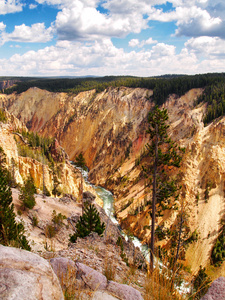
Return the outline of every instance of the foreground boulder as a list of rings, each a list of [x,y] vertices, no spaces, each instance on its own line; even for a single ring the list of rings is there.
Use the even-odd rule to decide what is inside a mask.
[[[81,275],[82,278],[86,285],[93,290],[98,290],[96,289],[105,290],[107,286],[107,280],[105,276],[93,269],[81,263],[77,262],[76,265],[78,269],[78,271]]]
[[[118,298],[116,298],[113,296],[103,291],[96,291],[93,295],[92,300],[118,300]]]
[[[50,263],[53,269],[53,270],[59,279],[62,289],[66,289],[67,283],[71,283],[75,281],[76,279],[76,273],[77,271],[75,263],[70,259],[61,257],[58,257],[50,259]]]
[[[111,281],[110,281],[107,287],[107,291],[108,291],[119,298],[119,299],[128,300],[143,300],[141,293],[132,287],[125,284],[121,284]]]
[[[0,245],[0,299],[5,300],[34,300],[38,299],[47,300],[63,300],[64,298],[60,284],[56,275],[53,271],[49,263],[44,259],[33,253],[23,250],[17,248],[7,247]]]
[[[106,277],[101,273],[91,268],[84,264],[77,261],[75,263],[71,260],[66,258],[58,257],[59,258],[54,258],[50,261],[54,270],[59,278],[64,274],[65,277],[68,269],[73,273],[77,281],[81,281],[84,283],[83,288],[85,286],[91,289],[94,293],[92,299],[99,300],[111,300],[115,299],[126,300],[144,300],[140,292],[132,287],[125,284],[120,284],[113,281],[108,281]],[[66,282],[71,283],[71,279]],[[74,285],[75,290],[77,285]]]
[[[213,281],[213,282],[208,290],[208,291],[205,296],[200,299],[203,300],[220,300],[225,299],[225,277],[220,277]]]

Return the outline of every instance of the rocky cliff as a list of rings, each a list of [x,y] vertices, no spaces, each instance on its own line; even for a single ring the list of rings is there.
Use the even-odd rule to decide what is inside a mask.
[[[2,80],[4,81],[0,81],[0,90],[9,88],[10,87],[14,85],[18,80]]]
[[[62,194],[71,194],[78,198],[80,194],[81,178],[80,171],[73,166],[67,159],[55,164],[54,168],[52,168],[44,161],[37,160],[28,156],[21,156],[18,150],[18,142],[21,142],[21,138],[18,132],[22,130],[27,130],[25,124],[17,119],[15,116],[7,111],[5,111],[7,122],[5,123],[0,122],[0,145],[6,155],[6,159],[7,165],[16,183],[23,185],[25,180],[30,176],[34,179],[35,185],[41,194],[43,191],[43,175],[44,177],[44,184],[46,189],[51,192],[54,187],[54,181],[58,182],[58,189]],[[92,187],[83,182],[83,187],[84,191],[91,191],[96,196],[96,200],[98,204],[102,205],[102,200],[97,195]]]
[[[19,95],[3,96],[1,103],[11,112],[28,126],[30,130],[39,132],[45,136],[53,136],[57,138],[68,154],[71,160],[75,158],[77,154],[82,153],[86,159],[87,165],[90,169],[90,178],[97,184],[104,185],[106,176],[110,176],[113,169],[119,165],[124,158],[124,152],[128,156],[133,143],[137,144],[137,153],[144,144],[146,140],[145,130],[146,126],[146,118],[152,103],[148,100],[153,92],[143,89],[136,89],[120,88],[116,89],[110,88],[101,93],[96,94],[94,90],[86,92],[80,93],[76,96],[71,96],[64,93],[50,93],[33,87],[26,92]]]
[[[145,181],[141,176],[141,155],[148,140],[146,132],[148,112],[153,105],[149,98],[153,92],[145,89],[110,88],[97,95],[94,90],[81,93],[75,96],[63,93],[54,94],[34,88],[22,94],[8,96],[2,95],[0,99],[2,105],[12,112],[32,130],[40,132],[44,136],[55,136],[73,160],[78,153],[83,153],[90,171],[90,179],[97,184],[105,186],[114,192],[116,214],[123,227],[132,231],[145,242],[148,243],[150,235],[149,225],[150,221],[148,206],[142,211],[138,208],[150,198],[150,192],[145,189]],[[192,231],[197,230],[199,234],[198,241],[191,244],[186,253],[186,264],[190,266],[195,273],[199,266],[208,263],[213,244],[217,237],[224,211],[224,142],[225,118],[216,121],[204,128],[202,120],[205,109],[204,105],[194,106],[194,100],[202,93],[202,89],[194,89],[179,98],[175,95],[170,96],[164,106],[168,109],[170,126],[170,136],[182,146],[187,148],[180,168],[182,189],[180,201],[184,201],[189,217],[189,225]],[[178,211],[167,211],[162,218],[157,220],[159,224],[164,224],[168,229],[172,226],[176,219]],[[208,188],[207,199],[204,197]]]

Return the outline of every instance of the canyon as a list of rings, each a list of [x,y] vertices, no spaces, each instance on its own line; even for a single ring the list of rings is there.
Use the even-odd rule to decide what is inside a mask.
[[[146,144],[150,141],[146,131],[148,127],[148,112],[154,105],[151,99],[153,91],[141,88],[111,88],[97,94],[95,89],[75,95],[66,93],[52,93],[36,88],[32,88],[23,93],[8,95],[0,94],[0,107],[5,108],[20,128],[25,127],[46,137],[53,137],[57,139],[68,155],[70,160],[74,160],[77,155],[82,153],[89,169],[89,180],[95,184],[102,186],[113,192],[115,199],[115,211],[117,218],[123,229],[131,232],[148,245],[150,238],[150,231],[149,227],[151,223],[148,205],[144,204],[151,198],[151,192],[146,189],[146,180],[141,176],[142,172],[143,154]],[[225,169],[224,147],[225,141],[225,117],[211,123],[205,127],[203,123],[203,118],[206,107],[203,103],[196,106],[196,99],[202,93],[204,89],[192,89],[182,96],[170,95],[163,107],[168,110],[169,120],[169,134],[173,140],[186,149],[180,169],[180,183],[182,187],[178,203],[184,203],[188,218],[188,222],[191,232],[198,231],[198,239],[188,246],[185,256],[184,264],[195,274],[198,270],[200,265],[204,266],[209,265],[212,248],[219,234],[221,221],[224,217],[224,191]],[[7,155],[8,163],[13,156],[19,168],[17,181],[23,183],[22,175],[26,177],[32,171],[36,186],[41,188],[42,180],[42,164],[27,158],[18,157],[13,131],[13,120],[10,125],[2,124],[0,133],[1,145]],[[78,196],[79,192],[79,173],[75,174],[69,163],[62,164],[61,179],[62,188],[68,193]],[[179,209],[165,212],[163,216],[157,219],[157,224],[170,228],[176,223],[180,205]],[[52,191],[52,173],[45,165],[46,183],[48,189]],[[207,202],[205,198],[205,191],[210,183],[210,188]],[[158,243],[165,248],[169,241],[165,239]],[[218,269],[221,275],[224,271],[224,264]],[[142,205],[144,209],[138,209]]]

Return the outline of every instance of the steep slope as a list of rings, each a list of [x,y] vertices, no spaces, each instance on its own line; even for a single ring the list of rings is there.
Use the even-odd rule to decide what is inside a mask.
[[[168,109],[170,126],[170,133],[172,138],[179,143],[181,147],[186,147],[186,152],[183,157],[180,174],[182,189],[180,196],[180,203],[184,201],[186,211],[189,216],[189,225],[192,233],[197,230],[199,236],[197,242],[191,244],[188,249],[186,255],[186,264],[191,266],[193,272],[197,271],[200,265],[204,265],[209,262],[213,244],[214,244],[221,226],[221,221],[224,217],[224,182],[225,166],[224,153],[225,141],[224,137],[225,121],[225,117],[205,127],[202,121],[205,106],[193,107],[193,101],[202,90],[193,90],[178,99],[171,96],[164,106]],[[142,160],[138,167],[132,159],[125,162],[111,178],[108,183],[114,191],[116,198],[115,208],[117,213],[117,217],[124,228],[128,228],[148,244],[150,240],[150,230],[149,226],[151,223],[148,206],[146,204],[147,200],[151,198],[151,192],[145,189],[145,180],[141,174],[141,170]],[[173,226],[179,211],[165,211],[163,217],[157,219],[157,224],[162,225],[169,229]],[[163,241],[158,244],[166,246],[168,241]]]
[[[9,169],[14,179],[17,184],[24,184],[24,181],[31,175],[34,180],[35,185],[41,194],[43,190],[43,175],[44,177],[44,183],[47,190],[51,192],[53,190],[55,177],[55,175],[59,183],[58,189],[63,193],[67,193],[72,194],[79,199],[80,189],[80,181],[81,176],[79,171],[72,166],[68,160],[56,163],[55,168],[56,168],[56,172],[46,163],[41,162],[28,156],[24,157],[19,155],[18,148],[18,144],[17,140],[21,140],[20,139],[17,134],[18,131],[22,130],[27,130],[26,126],[13,115],[5,111],[7,122],[5,123],[0,122],[0,146],[3,150],[6,155],[6,161]],[[87,186],[84,181],[83,185],[84,191],[88,190],[95,195],[98,203],[102,206],[102,201],[96,194],[93,188]]]
[[[145,89],[122,88],[110,88],[96,95],[95,91],[84,92],[74,96],[63,93],[54,94],[34,88],[20,95],[2,96],[1,104],[5,106],[19,118],[26,123],[29,128],[46,136],[56,136],[72,160],[78,154],[82,152],[90,169],[90,179],[97,184],[105,186],[115,194],[115,208],[117,216],[122,226],[131,231],[145,242],[149,242],[150,234],[149,225],[151,225],[148,206],[144,205],[151,196],[151,192],[145,189],[145,180],[141,174],[142,156],[145,144],[149,141],[146,133],[148,112],[153,105],[149,98],[153,92]],[[186,263],[195,272],[200,265],[205,265],[209,260],[211,251],[220,227],[220,223],[224,213],[224,139],[225,117],[204,128],[202,120],[205,109],[205,105],[194,106],[195,99],[202,93],[202,89],[194,89],[179,98],[172,94],[164,105],[168,109],[171,137],[187,149],[180,170],[180,182],[182,186],[182,192],[180,196],[180,203],[183,199],[189,218],[189,224],[191,231],[197,230],[199,234],[199,240],[189,246],[186,255]],[[158,224],[163,224],[167,228],[171,228],[176,221],[178,211],[165,211],[163,217],[157,220]],[[168,239],[160,243],[166,247]]]
[[[71,96],[64,93],[51,93],[35,88],[31,88],[26,92],[19,95],[14,95],[2,97],[2,102],[5,107],[28,126],[30,130],[39,132],[45,136],[55,136],[73,161],[76,155],[82,152],[86,160],[88,166],[91,170],[90,177],[95,183],[104,185],[106,174],[110,175],[112,171],[124,158],[124,152],[128,155],[132,143],[139,138],[138,147],[145,143],[140,141],[140,137],[145,131],[147,114],[152,104],[149,100],[152,92],[145,89],[110,88],[96,95],[95,90],[80,93],[76,96]]]

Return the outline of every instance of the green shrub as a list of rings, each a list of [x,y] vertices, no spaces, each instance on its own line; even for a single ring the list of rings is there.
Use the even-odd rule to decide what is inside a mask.
[[[80,168],[84,169],[86,168],[86,164],[85,159],[82,153],[80,153],[77,157],[76,155],[75,161],[75,165],[78,167],[82,167]]]
[[[1,109],[0,110],[0,122],[1,122],[5,123],[7,119],[6,118],[5,112]]]
[[[124,251],[123,241],[121,237],[122,236],[118,236],[118,238],[116,243],[121,249],[121,251]]]
[[[58,215],[55,210],[53,210],[52,217],[52,222],[56,225],[62,226],[63,224],[63,220],[67,219],[66,218],[66,216],[61,214],[62,213],[58,213]]]
[[[223,232],[218,238],[214,246],[211,254],[211,258],[212,264],[216,265],[214,266],[219,266],[224,261],[225,257],[225,237]]]
[[[35,215],[33,216],[32,217],[32,226],[34,227],[38,225],[39,221],[37,216]]]
[[[36,203],[34,195],[36,192],[36,188],[34,184],[34,182],[31,176],[26,180],[26,181],[24,186],[20,188],[20,192],[19,199],[21,202],[23,208],[25,211],[25,208],[32,209],[35,205]]]
[[[126,264],[128,266],[129,266],[128,259],[125,253],[124,252],[123,240],[122,239],[120,235],[117,240],[116,244],[120,247],[121,251],[120,255],[122,259]]]
[[[21,156],[25,157],[29,157],[38,161],[45,164],[49,164],[50,166],[54,164],[54,161],[51,154],[50,147],[52,142],[52,138],[45,138],[38,135],[37,133],[22,131],[22,134],[23,138],[26,142],[26,144],[22,144],[19,142],[17,143],[18,153]]]
[[[51,238],[52,238],[56,235],[57,231],[56,227],[54,225],[50,224],[48,224],[45,229],[45,233],[46,237]]]
[[[90,204],[86,204],[85,206],[83,215],[81,216],[76,224],[76,232],[72,235],[70,237],[70,242],[74,243],[77,239],[77,237],[83,238],[87,236],[92,232],[96,232],[97,234],[101,236],[105,230],[105,226],[104,222],[102,223],[101,223],[99,214],[97,210],[94,205]]]
[[[160,239],[160,241],[166,238],[166,233],[167,232],[163,231],[163,226],[160,226],[158,225],[155,231],[155,234],[159,241]]]

